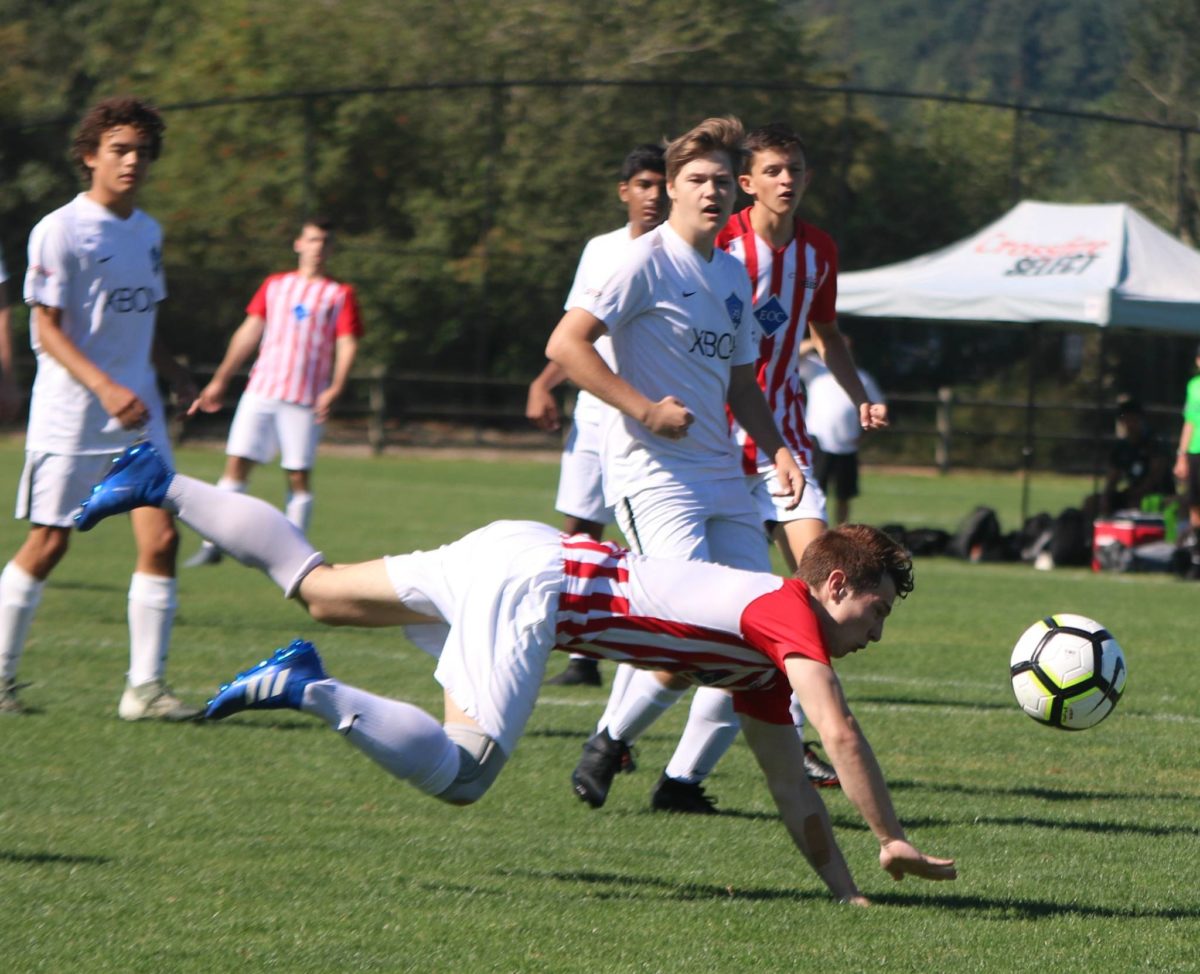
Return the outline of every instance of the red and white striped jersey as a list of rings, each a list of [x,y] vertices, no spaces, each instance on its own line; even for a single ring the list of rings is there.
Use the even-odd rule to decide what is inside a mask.
[[[778,251],[755,234],[750,221],[750,207],[733,215],[716,242],[745,265],[753,290],[753,313],[763,333],[756,373],[784,441],[803,466],[811,466],[812,443],[806,431],[804,419],[804,397],[800,378],[798,349],[810,321],[833,321],[836,315],[838,249],[829,234],[797,218],[794,239]],[[741,450],[743,472],[748,474],[773,468],[772,459],[759,451],[754,440],[730,418],[731,428]]]
[[[582,535],[563,539],[563,576],[556,627],[556,649],[681,674],[699,685],[723,687],[733,691],[737,711],[773,723],[790,724],[790,687],[783,669],[786,656],[801,655],[828,664],[830,659],[804,582],[771,574],[744,571],[704,562],[690,562],[637,555],[610,542],[599,542]]]
[[[336,340],[344,335],[361,336],[363,329],[353,287],[324,277],[308,278],[293,271],[268,276],[247,307],[247,314],[262,317],[266,323],[257,358],[250,375],[247,390],[265,398],[311,407],[331,382]]]

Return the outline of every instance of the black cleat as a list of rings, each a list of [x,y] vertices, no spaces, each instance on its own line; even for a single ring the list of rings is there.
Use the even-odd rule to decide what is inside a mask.
[[[815,752],[811,744],[804,743],[804,770],[810,782],[818,788],[831,787],[840,787],[840,782],[837,774],[833,767],[819,757]]]
[[[703,815],[712,815],[719,814],[714,799],[707,796],[701,783],[690,783],[669,777],[664,771],[651,793],[651,809],[657,811]]]
[[[630,746],[621,741],[612,739],[606,731],[601,731],[584,743],[582,757],[571,775],[572,788],[577,796],[595,809],[604,806],[614,776],[622,771],[629,762]]]
[[[602,685],[602,681],[598,667],[598,661],[590,658],[569,659],[568,664],[564,670],[556,676],[545,681],[545,685],[552,686],[591,686],[598,687]]]

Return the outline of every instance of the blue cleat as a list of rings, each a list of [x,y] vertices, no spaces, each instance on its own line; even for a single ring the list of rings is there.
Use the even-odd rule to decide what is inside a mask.
[[[151,444],[141,440],[129,447],[113,461],[108,472],[100,483],[94,486],[88,498],[81,503],[81,512],[73,516],[79,531],[88,531],[106,517],[146,506],[161,507],[174,473]]]
[[[221,686],[216,696],[209,701],[204,715],[205,719],[220,719],[246,709],[300,709],[304,690],[310,682],[327,678],[322,662],[314,646],[308,641],[296,639],[287,647],[276,650],[271,657],[240,673],[229,683]]]

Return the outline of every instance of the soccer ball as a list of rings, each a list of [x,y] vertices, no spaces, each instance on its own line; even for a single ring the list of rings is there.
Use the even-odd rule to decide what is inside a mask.
[[[1080,615],[1063,613],[1040,620],[1028,628],[1017,641],[1010,660],[1010,674],[1014,694],[1023,711],[1036,721],[1064,730],[1082,730],[1096,725],[1112,712],[1124,691],[1127,673],[1123,650],[1102,624]]]

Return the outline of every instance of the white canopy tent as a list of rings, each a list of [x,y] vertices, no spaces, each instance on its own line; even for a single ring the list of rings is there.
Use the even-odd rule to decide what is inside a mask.
[[[1168,234],[1125,204],[1056,204],[1026,201],[973,235],[943,249],[910,260],[870,270],[840,274],[837,309],[840,314],[881,317],[988,322],[1065,322],[1102,327],[1123,327],[1200,335],[1200,253]]]
[[[1025,201],[970,237],[935,252],[895,264],[839,276],[837,310],[842,315],[986,323],[1059,323],[1086,327],[1135,329],[1200,336],[1200,253],[1165,232],[1125,204],[1059,204]],[[1025,448],[1026,473],[1032,458],[1033,368],[1031,363],[1028,421]],[[1027,477],[1021,511],[1025,516],[1028,488]]]

